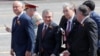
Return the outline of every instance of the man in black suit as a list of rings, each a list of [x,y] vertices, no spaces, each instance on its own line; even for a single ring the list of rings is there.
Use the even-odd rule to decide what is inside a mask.
[[[68,50],[70,52],[70,56],[96,56],[97,54],[97,46],[98,36],[98,32],[97,25],[94,20],[93,20],[88,16],[89,14],[88,7],[84,5],[83,5],[79,6],[79,7],[76,11],[76,13],[77,19],[80,24],[79,23],[78,27],[74,28],[73,32],[68,38],[69,47]],[[66,56],[68,54],[65,53],[64,55]]]
[[[100,15],[94,11],[95,9],[95,2],[91,0],[90,1],[86,1],[82,4],[85,5],[88,7],[90,14],[90,18],[94,20],[97,24],[98,28],[98,48],[97,55],[100,56]]]
[[[61,27],[64,29],[68,26],[66,26],[67,24],[68,19],[70,22],[71,20],[73,24],[74,23],[73,20],[76,19],[75,16],[75,6],[73,4],[69,3],[65,3],[63,6],[63,12],[64,14],[61,19],[59,25]]]
[[[65,14],[62,17],[60,21],[59,25],[65,31],[66,34],[65,35],[66,35],[66,38],[64,38],[65,39],[64,42],[66,44],[66,48],[61,48],[61,51],[64,51],[65,52],[64,50],[66,50],[67,49],[67,44],[65,42],[68,41],[66,40],[68,37],[70,35],[73,29],[75,24],[78,24],[76,23],[77,21],[76,21],[75,10],[74,10],[75,8],[74,8],[74,5],[70,3],[66,3],[63,5],[63,13]],[[68,29],[68,28],[70,28]],[[67,33],[69,33],[67,34]],[[70,22],[70,23],[69,23]],[[68,30],[69,30],[69,31]]]
[[[60,30],[58,26],[58,25],[53,22],[52,21],[53,17],[52,19],[53,15],[51,11],[46,9],[46,10],[43,11],[42,15],[44,22],[45,23],[40,24],[38,27],[37,35],[35,48],[34,52],[34,56],[39,53],[39,56],[59,56],[59,50],[61,42],[61,38],[60,40],[61,36],[60,38],[61,33],[60,35]]]

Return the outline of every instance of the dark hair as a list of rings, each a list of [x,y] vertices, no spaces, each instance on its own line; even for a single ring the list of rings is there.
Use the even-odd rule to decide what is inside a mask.
[[[89,11],[87,6],[85,5],[80,5],[78,9],[81,13],[82,11],[82,15],[85,16],[89,15]]]
[[[89,8],[92,12],[95,8],[95,3],[91,0],[87,0],[89,1],[86,1],[82,4],[85,5],[88,7],[89,7]]]

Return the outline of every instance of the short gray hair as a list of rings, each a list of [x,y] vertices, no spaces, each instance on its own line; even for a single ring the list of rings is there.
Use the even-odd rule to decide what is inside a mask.
[[[44,11],[43,9],[42,16],[46,15],[44,14],[47,13],[51,12],[53,15],[53,12],[51,10],[47,9],[45,9]]]
[[[64,3],[63,6],[63,8],[68,7],[73,10],[75,9],[75,5],[72,3]]]
[[[78,9],[78,11],[82,12],[83,16],[88,16],[89,14],[89,10],[87,6],[85,5],[80,5]]]

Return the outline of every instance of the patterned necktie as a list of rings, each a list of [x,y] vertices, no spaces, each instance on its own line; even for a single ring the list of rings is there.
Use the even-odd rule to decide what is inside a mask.
[[[46,24],[43,28],[42,33],[42,38],[43,38],[46,32],[47,27]]]

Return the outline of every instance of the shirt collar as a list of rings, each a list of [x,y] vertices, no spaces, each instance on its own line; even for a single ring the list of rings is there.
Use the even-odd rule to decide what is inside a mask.
[[[86,16],[81,22],[82,25],[83,23],[89,16]]]
[[[22,11],[18,16],[19,19],[24,12]]]
[[[75,12],[70,19],[68,21],[72,22],[74,18],[75,14]]]
[[[45,22],[43,26],[43,27],[47,26],[48,28],[48,26]]]

